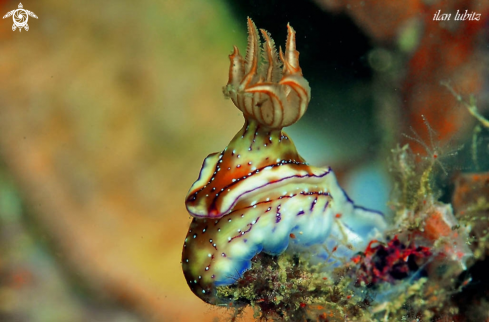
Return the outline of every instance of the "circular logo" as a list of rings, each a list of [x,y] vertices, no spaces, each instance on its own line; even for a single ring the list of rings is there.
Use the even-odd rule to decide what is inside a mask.
[[[28,16],[25,10],[21,9],[17,9],[13,16],[14,24],[19,27],[22,27],[26,25],[28,20]]]
[[[12,31],[19,30],[19,33],[24,28],[27,32],[29,29],[29,27],[27,23],[28,21],[28,17],[30,16],[34,18],[38,19],[37,15],[31,11],[23,9],[23,4],[19,3],[18,9],[9,11],[8,13],[3,16],[3,19],[7,18],[11,16],[12,16],[13,20]]]

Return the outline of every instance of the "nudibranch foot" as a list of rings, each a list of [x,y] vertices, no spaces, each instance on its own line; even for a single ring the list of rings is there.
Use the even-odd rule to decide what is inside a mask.
[[[348,260],[356,253],[364,250],[372,239],[382,239],[382,233],[386,226],[384,218],[381,214],[355,206],[338,184],[331,169],[322,169],[310,167],[313,173],[302,178],[297,174],[276,183],[271,183],[258,189],[260,193],[245,199],[250,203],[237,202],[229,213],[220,218],[194,218],[186,238],[182,260],[186,278],[192,290],[206,301],[212,303],[219,300],[214,297],[215,287],[234,284],[251,265],[251,259],[257,254],[261,252],[271,255],[278,255],[287,250],[299,253],[308,253],[319,261],[327,261],[337,265],[341,259]],[[267,170],[272,174],[286,169],[287,166],[280,166],[275,170]]]
[[[363,251],[371,239],[382,239],[382,232],[387,228],[383,214],[356,206],[339,185],[331,168],[310,166],[299,154],[293,142],[281,128],[297,122],[306,110],[310,97],[310,89],[299,65],[294,28],[289,25],[285,52],[278,55],[273,41],[267,31],[261,30],[265,43],[263,49],[267,62],[262,68],[258,68],[259,34],[253,22],[248,18],[249,35],[246,61],[241,57],[236,47],[230,57],[231,63],[228,83],[224,90],[243,113],[245,120],[244,125],[222,152],[211,154],[205,159],[197,181],[191,187],[186,198],[187,211],[194,217],[185,240],[182,258],[182,265],[185,277],[192,291],[206,302],[217,304],[222,300],[215,296],[217,286],[233,285],[251,265],[252,258],[259,253],[278,255],[285,251],[309,253],[312,260],[325,261],[338,266],[342,260],[349,260],[357,251]]]

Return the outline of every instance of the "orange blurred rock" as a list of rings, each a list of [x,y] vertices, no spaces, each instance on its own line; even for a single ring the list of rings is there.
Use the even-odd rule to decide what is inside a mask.
[[[44,231],[49,234],[72,269],[83,277],[94,291],[107,293],[128,303],[155,320],[211,321],[218,312],[210,310],[187,288],[180,265],[182,244],[190,220],[184,206],[184,197],[204,157],[225,145],[243,121],[234,106],[223,98],[221,88],[227,82],[228,55],[236,41],[236,27],[221,2],[185,1],[144,2],[112,1],[89,3],[80,0],[69,2],[37,1],[28,7],[39,16],[27,33],[1,33],[0,92],[2,99],[0,110],[0,150],[6,163],[17,179],[30,206]]]
[[[376,44],[391,49],[396,48],[399,52],[398,44],[409,27],[420,31],[419,37],[411,52],[406,53],[407,63],[399,72],[400,102],[400,117],[402,132],[408,133],[411,126],[427,143],[429,139],[422,120],[423,114],[440,136],[439,140],[445,141],[451,138],[455,133],[469,129],[474,120],[465,109],[458,106],[454,96],[445,88],[440,85],[440,81],[450,81],[461,94],[477,94],[482,88],[484,73],[483,53],[479,50],[482,46],[481,36],[487,23],[489,15],[489,2],[474,0],[447,0],[435,1],[413,0],[400,1],[380,0],[315,0],[324,8],[333,12],[343,12],[349,15]],[[481,13],[481,21],[455,21],[455,13],[459,10],[464,13],[466,9],[470,12]],[[451,21],[434,21],[434,16],[439,9],[441,13],[452,13]],[[413,145],[414,152],[425,154],[420,146]],[[414,40],[413,31],[410,36]]]
[[[484,173],[471,173],[459,174],[455,180],[455,188],[453,194],[452,203],[456,211],[462,215],[469,207],[477,205],[479,200],[489,202],[489,172]]]
[[[422,0],[395,1],[380,0],[316,0],[317,3],[327,10],[337,13],[344,12],[352,17],[357,24],[361,27],[363,31],[373,38],[376,42],[390,42],[397,36],[400,26],[412,17],[419,14],[422,10],[424,6]]]

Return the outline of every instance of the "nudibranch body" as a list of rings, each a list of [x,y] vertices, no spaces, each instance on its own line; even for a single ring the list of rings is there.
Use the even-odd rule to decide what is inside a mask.
[[[329,167],[322,168],[311,166],[299,155],[293,142],[281,128],[297,122],[305,112],[311,96],[309,84],[302,74],[296,49],[295,32],[289,24],[285,53],[280,50],[278,55],[273,40],[265,30],[260,30],[265,41],[263,48],[265,62],[259,66],[260,49],[258,32],[253,22],[248,18],[249,39],[246,60],[242,58],[236,46],[230,58],[229,82],[223,91],[243,113],[246,123],[222,152],[211,154],[205,159],[197,181],[193,184],[186,198],[187,211],[194,217],[185,240],[182,258],[182,264],[185,277],[192,291],[205,301],[211,303],[220,302],[215,296],[215,287],[233,284],[251,265],[251,259],[260,252],[277,255],[288,249],[295,252],[315,246],[318,258],[330,261],[343,257],[347,258],[364,249],[373,238],[380,238],[387,225],[382,214],[356,206],[338,184],[335,175]]]

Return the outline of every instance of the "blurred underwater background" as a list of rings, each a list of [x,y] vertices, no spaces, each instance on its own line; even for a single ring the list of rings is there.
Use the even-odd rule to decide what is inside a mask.
[[[388,161],[395,146],[407,144],[422,158],[446,151],[436,178],[440,200],[453,205],[456,214],[476,202],[488,202],[489,177],[489,128],[456,98],[458,94],[477,97],[477,116],[488,119],[489,2],[480,0],[369,0],[261,1],[255,0],[69,1],[40,0],[22,3],[39,18],[29,18],[29,31],[12,31],[11,17],[1,20],[0,32],[0,321],[227,321],[229,311],[205,304],[189,290],[180,265],[183,241],[191,220],[183,201],[207,154],[222,150],[243,124],[242,113],[223,97],[222,88],[228,81],[229,55],[236,44],[244,53],[246,42],[246,16],[251,17],[258,27],[269,31],[279,46],[285,43],[287,22],[295,28],[302,71],[312,87],[312,100],[302,121],[285,130],[292,137],[301,155],[313,165],[331,165],[344,188],[358,204],[390,214],[389,200],[394,187]],[[489,321],[489,279],[481,273],[489,269],[489,261],[482,254],[471,272],[470,295],[459,296],[460,311],[445,321]],[[436,11],[446,12],[467,11],[481,13],[480,21],[433,21]],[[16,1],[0,0],[0,9],[4,14],[19,7]],[[245,311],[242,321],[253,320],[252,311]],[[489,216],[489,209],[481,208],[480,217]],[[401,134],[426,142],[426,146]]]

